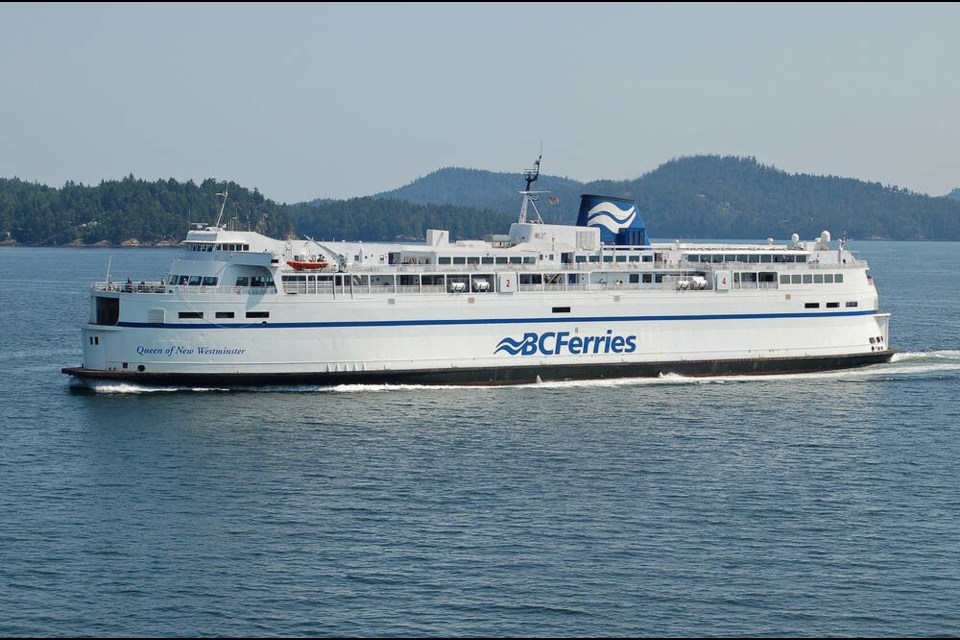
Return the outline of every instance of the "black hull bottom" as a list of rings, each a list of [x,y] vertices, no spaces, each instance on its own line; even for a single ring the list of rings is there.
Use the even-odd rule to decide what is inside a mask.
[[[508,366],[492,368],[453,368],[426,370],[280,373],[262,374],[204,374],[124,371],[102,371],[79,368],[65,368],[61,371],[90,386],[100,383],[125,383],[139,386],[203,388],[234,388],[276,386],[324,386],[370,384],[466,385],[506,385],[556,381],[655,377],[671,374],[691,376],[767,375],[827,371],[860,367],[889,361],[897,350],[892,349],[857,355],[739,360],[683,361],[651,363],[609,363],[605,364]]]

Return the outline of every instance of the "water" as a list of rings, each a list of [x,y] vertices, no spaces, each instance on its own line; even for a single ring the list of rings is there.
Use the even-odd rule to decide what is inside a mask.
[[[108,393],[74,394],[59,369],[79,364],[79,325],[87,313],[86,286],[111,271],[115,278],[156,279],[166,270],[172,251],[140,249],[0,249],[3,372],[0,444],[0,634],[7,636],[833,636],[957,636],[960,624],[960,301],[950,286],[960,269],[960,246],[947,243],[859,242],[856,247],[871,264],[884,309],[892,312],[891,344],[904,352],[888,364],[856,371],[764,378],[567,383],[501,388],[362,387],[282,389],[250,392],[146,391],[121,386]]]

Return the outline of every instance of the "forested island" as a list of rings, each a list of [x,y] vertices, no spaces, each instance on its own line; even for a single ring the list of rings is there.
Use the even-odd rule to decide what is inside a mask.
[[[293,204],[279,203],[236,183],[208,179],[201,182],[168,180],[146,181],[132,176],[95,185],[68,183],[59,188],[0,177],[0,243],[9,246],[85,246],[108,245],[170,246],[178,244],[193,225],[216,223],[223,192],[229,193],[222,223],[237,229],[254,230],[277,238],[290,236],[371,241],[420,240],[428,228],[450,229],[452,239],[477,238],[505,232],[519,211],[523,175],[447,167],[390,192],[344,200],[319,200]],[[750,158],[699,156],[673,160],[634,180],[583,182],[543,174],[534,188],[547,191],[537,203],[545,221],[575,222],[581,192],[635,199],[653,238],[787,238],[794,232],[811,239],[825,229],[852,238],[906,240],[960,240],[960,202],[955,195],[932,197],[896,187],[841,177],[789,174]]]

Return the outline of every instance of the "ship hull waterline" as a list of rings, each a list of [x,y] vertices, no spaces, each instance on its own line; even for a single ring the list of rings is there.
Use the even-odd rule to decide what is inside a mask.
[[[856,368],[889,362],[898,349],[887,349],[875,352],[847,355],[661,362],[536,365],[471,368],[467,367],[416,370],[340,371],[273,373],[215,373],[112,371],[92,370],[79,367],[62,369],[62,373],[67,374],[83,385],[93,387],[104,384],[127,384],[146,387],[233,388],[280,386],[326,386],[379,384],[396,385],[472,385],[485,386],[530,384],[543,382],[625,379],[630,378],[657,378],[669,375],[692,377],[753,376],[824,372]]]

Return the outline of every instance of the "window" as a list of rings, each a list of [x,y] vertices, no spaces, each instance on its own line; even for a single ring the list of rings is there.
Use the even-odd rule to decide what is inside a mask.
[[[820,304],[815,302],[807,302],[809,303],[805,303],[805,308],[809,309],[818,308],[820,307]]]
[[[847,301],[845,305],[848,308],[853,308],[858,307],[858,302],[856,301]]]
[[[249,311],[245,313],[247,318],[268,318],[270,315],[270,313],[266,311]]]
[[[203,318],[203,312],[190,311],[182,311],[177,314],[180,319],[188,319]]]
[[[234,318],[235,314],[231,311],[217,311],[215,315],[216,315],[216,318]]]

